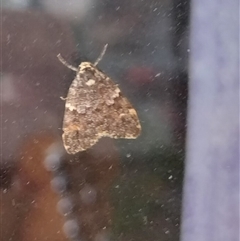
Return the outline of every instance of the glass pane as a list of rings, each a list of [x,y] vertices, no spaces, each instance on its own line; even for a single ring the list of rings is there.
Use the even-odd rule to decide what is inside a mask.
[[[2,108],[1,117],[2,145],[0,169],[1,187],[1,240],[23,241],[66,240],[106,241],[110,240],[129,241],[133,240],[146,241],[175,241],[179,239],[185,136],[188,71],[187,73],[189,1],[167,0],[120,1],[116,0],[60,1],[52,0],[36,1],[2,1],[3,10],[1,16],[2,27],[1,40],[1,100]],[[67,153],[62,140],[62,129],[67,93],[76,73],[62,64],[57,57],[59,53],[68,63],[76,68],[85,61],[94,63],[99,56],[105,44],[109,45],[97,67],[115,82],[137,112],[142,128],[141,135],[135,139],[122,139],[102,138],[94,145],[86,150],[71,154]],[[100,123],[93,116],[83,123],[84,115],[80,119],[76,112],[69,131],[78,130],[76,138],[83,139],[91,131],[99,133],[99,126],[90,127],[94,123]],[[86,75],[90,81],[87,88],[83,88],[89,101],[88,103],[82,99],[72,99],[74,103],[88,110],[96,107],[102,116],[103,110],[100,105],[105,97],[94,99],[89,98],[94,83],[100,85]],[[108,107],[105,112],[106,122],[113,108],[110,108],[122,95],[113,98],[114,103],[103,104]],[[117,117],[108,122],[109,128],[125,115],[113,114]],[[109,86],[103,87],[111,93]],[[115,132],[120,133],[120,126]]]

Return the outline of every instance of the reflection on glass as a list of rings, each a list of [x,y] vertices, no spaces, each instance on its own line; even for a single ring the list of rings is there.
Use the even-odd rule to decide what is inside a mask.
[[[2,55],[1,64],[2,143],[0,168],[1,188],[1,240],[40,241],[84,240],[89,241],[117,240],[122,241],[139,240],[145,241],[170,240],[174,241],[179,239],[180,214],[184,151],[187,90],[187,72],[186,67],[187,47],[187,2],[175,1],[65,1],[35,1],[3,1],[1,48]],[[57,57],[59,53],[72,65],[77,67],[81,61],[94,61],[102,48],[107,42],[109,47],[103,59],[99,64],[99,68],[119,84],[123,92],[136,108],[142,125],[142,134],[137,140],[115,140],[105,137],[88,150],[74,155],[67,155],[62,143],[62,124],[65,102],[59,97],[65,97],[75,74],[60,63]]]

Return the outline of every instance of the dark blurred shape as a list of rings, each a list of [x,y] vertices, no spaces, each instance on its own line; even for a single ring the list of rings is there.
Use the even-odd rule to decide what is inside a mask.
[[[170,93],[173,103],[174,107],[176,111],[172,117],[174,129],[175,143],[174,143],[183,153],[185,148],[186,134],[187,109],[188,91],[188,76],[186,72],[180,72],[180,74],[179,72],[174,80],[174,85],[172,85],[170,89]]]
[[[189,26],[190,6],[190,0],[173,0],[173,27],[174,25],[173,31],[174,35],[173,40],[173,49],[176,55],[181,58],[183,53],[185,52],[186,54],[186,45],[188,46],[188,38],[186,38],[187,31],[189,30]]]
[[[6,167],[2,166],[0,169],[0,189],[7,189],[11,187],[12,179],[13,179],[13,175],[15,171],[15,169],[14,168],[9,166],[10,167]]]

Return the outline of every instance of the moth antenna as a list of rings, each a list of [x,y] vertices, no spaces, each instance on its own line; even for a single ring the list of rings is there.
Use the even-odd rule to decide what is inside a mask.
[[[62,64],[68,68],[76,72],[79,70],[75,67],[67,63],[66,59],[65,61],[64,58],[60,55],[62,54],[58,54],[57,57]]]
[[[98,66],[97,65],[102,59],[105,53],[108,46],[108,44],[106,44],[103,49],[101,53],[97,59],[94,64],[94,66]]]

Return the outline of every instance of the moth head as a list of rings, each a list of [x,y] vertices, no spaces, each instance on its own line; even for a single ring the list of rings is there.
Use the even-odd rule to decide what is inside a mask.
[[[79,66],[78,65],[79,70],[87,70],[96,69],[96,67],[90,62],[81,62]]]
[[[85,61],[82,61],[78,68],[80,70],[78,71],[83,70],[87,70],[92,71],[96,69],[96,67],[98,64],[102,59],[105,53],[108,46],[108,44],[106,44],[103,48],[102,52],[100,54],[94,63],[89,62]]]

